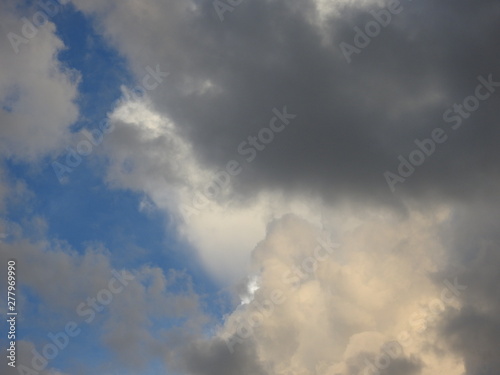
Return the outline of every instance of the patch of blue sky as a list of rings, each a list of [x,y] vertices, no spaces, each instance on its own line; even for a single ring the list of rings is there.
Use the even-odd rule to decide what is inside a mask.
[[[88,373],[100,366],[105,366],[106,363],[110,363],[110,359],[113,358],[113,353],[107,346],[102,343],[101,333],[103,329],[102,325],[92,322],[91,324],[79,323],[76,319],[72,321],[78,324],[79,334],[75,337],[70,337],[66,347],[59,351],[58,355],[49,361],[49,368],[56,368],[68,373],[78,373],[78,370],[83,371],[80,373]],[[45,345],[52,342],[47,333],[44,340],[37,345],[38,350],[42,349]],[[64,330],[64,325],[72,320],[64,321],[59,331],[51,332],[55,334]]]
[[[38,294],[20,282],[18,286],[18,296],[17,305],[18,319],[19,323],[17,327],[17,334],[20,339],[31,339],[35,332],[39,339],[42,339],[44,335],[43,325],[40,327],[40,321],[37,317],[40,312],[40,306],[42,306],[42,300]],[[22,273],[22,269],[18,270],[23,274]]]
[[[105,41],[103,37],[94,31],[94,20],[76,10],[71,4],[67,4],[54,20],[59,38],[64,42],[66,49],[60,52],[58,57],[61,62],[67,66],[78,71],[82,77],[79,86],[79,97],[77,103],[80,107],[81,117],[78,123],[74,127],[74,131],[84,127],[91,129],[96,127],[112,108],[112,106],[121,96],[120,85],[130,86],[134,85],[134,79],[127,67],[126,60],[121,56]]]

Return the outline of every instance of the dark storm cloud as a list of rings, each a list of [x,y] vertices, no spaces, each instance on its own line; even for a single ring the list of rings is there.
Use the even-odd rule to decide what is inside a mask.
[[[171,85],[160,88],[155,98],[157,107],[173,118],[192,143],[201,161],[222,168],[229,159],[241,160],[246,169],[236,181],[239,191],[250,194],[263,188],[276,187],[287,190],[320,192],[326,198],[349,196],[370,197],[389,202],[394,200],[383,175],[386,170],[397,174],[399,154],[407,159],[416,146],[413,140],[429,138],[436,127],[444,129],[448,138],[405,182],[396,185],[396,191],[405,195],[419,196],[430,194],[463,196],[475,193],[486,180],[493,190],[498,182],[499,141],[498,118],[499,88],[455,131],[443,118],[444,112],[474,93],[480,76],[500,83],[500,53],[497,47],[500,36],[500,4],[496,1],[401,1],[402,11],[358,54],[352,55],[352,63],[348,64],[339,47],[340,42],[354,43],[354,25],[363,28],[372,18],[368,11],[379,8],[375,4],[362,9],[343,7],[339,15],[329,19],[322,31],[312,19],[313,2],[302,1],[255,1],[243,3],[221,23],[216,16],[211,1],[203,2],[203,12],[184,22],[174,22],[167,31],[176,35],[175,41],[165,42],[163,51],[151,51],[169,64],[168,70],[174,72]],[[262,151],[252,163],[247,164],[237,150],[239,144],[268,124],[274,108],[285,107],[298,117]],[[185,92],[186,82],[211,81],[215,90]]]
[[[500,361],[498,355],[498,348],[500,348],[500,293],[498,287],[500,283],[500,274],[497,269],[500,262],[500,237],[498,233],[498,224],[500,220],[500,209],[498,199],[494,201],[477,203],[458,210],[456,219],[452,230],[444,235],[449,239],[452,256],[449,267],[449,273],[457,275],[461,285],[468,286],[462,295],[463,308],[457,312],[449,313],[444,319],[441,325],[441,335],[450,343],[450,347],[464,358],[468,374],[480,374],[485,375],[496,374],[500,372]]]
[[[259,362],[253,343],[249,340],[242,345],[238,345],[236,349],[233,353],[229,352],[226,342],[221,339],[218,338],[207,341],[197,341],[190,344],[182,353],[182,363],[178,364],[184,372],[194,375],[225,375],[244,374],[267,375],[267,373]]]
[[[412,358],[403,358],[389,359],[386,363],[382,362],[381,366],[375,366],[376,359],[371,357],[371,360],[367,360],[368,355],[365,352],[362,356],[351,363],[349,369],[349,375],[373,374],[384,375],[420,375],[423,365],[418,359]]]

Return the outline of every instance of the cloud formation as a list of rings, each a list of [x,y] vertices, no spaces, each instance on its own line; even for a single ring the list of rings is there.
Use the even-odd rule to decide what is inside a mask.
[[[496,111],[500,78],[496,48],[498,3],[486,0],[474,4],[464,1],[457,3],[401,2],[402,10],[351,64],[347,64],[339,46],[342,41],[352,42],[355,35],[354,26],[362,27],[374,17],[368,11],[386,8],[387,4],[355,2],[348,5],[338,2],[338,10],[322,21],[318,20],[318,4],[313,1],[255,1],[243,4],[222,24],[215,18],[211,2],[169,2],[151,1],[146,4],[123,3],[112,9],[96,2],[74,2],[84,11],[96,13],[104,33],[129,59],[138,72],[151,61],[161,61],[172,72],[171,81],[152,95],[154,110],[169,118],[191,145],[196,158],[206,167],[221,168],[238,153],[237,148],[241,141],[269,122],[269,109],[286,105],[292,113],[298,114],[297,120],[247,168],[234,184],[238,192],[252,196],[262,189],[274,188],[294,192],[313,190],[329,201],[347,196],[372,202],[394,204],[395,198],[382,174],[386,171],[397,172],[399,154],[407,158],[415,147],[414,140],[428,138],[435,127],[442,127],[451,138],[411,177],[411,182],[398,185],[397,190],[402,196],[417,197],[431,193],[447,198],[450,194],[466,197],[477,193],[483,176],[488,175],[493,188],[498,181],[496,169],[497,151]],[[450,128],[455,122],[443,118],[445,111],[474,93],[478,76],[491,76],[494,93],[464,123],[460,131],[452,132]],[[143,29],[138,21],[149,14],[158,14],[147,18],[148,27]],[[168,169],[157,166],[158,172]],[[471,33],[463,33],[464,26]]]
[[[64,66],[58,59],[58,54],[65,46],[56,34],[55,24],[49,21],[37,27],[26,17],[22,18],[20,12],[15,12],[15,2],[9,0],[4,3],[1,14],[1,31],[0,48],[2,52],[2,59],[0,79],[0,121],[2,125],[2,137],[0,141],[0,151],[3,157],[32,161],[49,153],[58,151],[70,137],[69,126],[77,120],[79,112],[75,103],[79,78],[78,72]],[[28,41],[19,45],[7,37],[12,33]],[[30,29],[30,39],[24,38],[23,31]],[[16,45],[19,53],[14,53]]]
[[[324,2],[264,0],[243,3],[220,23],[210,1],[122,3],[112,8],[95,1],[74,1],[82,11],[95,15],[99,29],[128,59],[139,77],[141,67],[152,61],[163,61],[172,73],[169,83],[150,95],[149,114],[120,126],[108,152],[114,161],[109,178],[118,186],[146,191],[158,205],[175,215],[183,204],[191,204],[189,194],[211,178],[231,160],[245,161],[237,146],[268,123],[271,108],[285,106],[299,117],[232,180],[229,188],[189,224],[178,224],[216,275],[225,267],[212,266],[233,252],[220,250],[227,246],[246,259],[270,222],[289,211],[320,225],[343,222],[335,214],[354,225],[351,235],[343,234],[344,259],[320,265],[318,279],[306,283],[254,334],[258,362],[269,364],[272,373],[314,374],[329,373],[353,374],[361,370],[359,360],[376,358],[384,343],[396,338],[419,305],[440,296],[442,283],[435,274],[453,276],[449,266],[470,267],[456,246],[443,238],[452,226],[454,242],[460,229],[453,214],[470,221],[470,228],[478,228],[467,207],[475,207],[477,200],[491,201],[498,188],[497,106],[500,75],[497,44],[499,7],[496,1],[400,2],[401,9],[360,54],[353,55],[349,65],[340,47],[341,42],[355,43],[356,31],[375,19],[369,11],[390,7],[390,2],[332,2],[327,12]],[[389,374],[475,373],[477,356],[470,353],[472,346],[463,344],[469,330],[460,328],[476,316],[457,304],[425,324],[432,326],[382,372]],[[275,235],[274,231],[252,252],[263,274],[255,299],[278,283],[265,267],[269,257],[282,251],[289,267],[295,247],[302,254],[305,231],[288,223],[294,229],[284,228],[280,246],[270,246],[266,252],[259,251]],[[406,182],[397,184],[393,194],[383,173],[389,171],[397,174],[403,159],[413,162],[412,152],[439,128],[447,137]],[[236,229],[219,238],[217,230],[232,222],[252,233],[249,241]],[[211,345],[198,347],[200,364],[209,353],[219,356]],[[496,320],[477,317],[479,325],[495,332]],[[477,84],[486,81],[479,95],[491,94],[476,107]],[[167,126],[139,126],[140,122],[169,124],[177,140]],[[385,254],[392,264],[384,269],[379,258]],[[126,149],[141,149],[140,154],[123,156]],[[453,317],[438,329],[433,321]],[[249,312],[237,310],[227,321]],[[180,169],[170,168],[172,159],[179,163]],[[388,249],[398,250],[397,256],[387,255]],[[457,342],[448,337],[463,332]],[[482,273],[479,268],[467,270],[472,274]],[[141,27],[140,19],[147,19],[147,28]],[[332,224],[332,234],[343,232]],[[185,144],[180,153],[174,144]],[[431,208],[440,202],[447,208]],[[394,215],[398,219],[374,219]],[[242,215],[251,219],[232,221]],[[296,209],[302,204],[311,210]]]
[[[194,375],[226,374],[327,375],[438,375],[491,375],[500,372],[496,351],[500,331],[498,285],[499,148],[498,109],[500,88],[499,3],[494,0],[394,1],[255,0],[242,2],[220,20],[212,0],[132,1],[73,0],[72,5],[94,21],[95,30],[124,57],[138,82],[147,73],[145,67],[158,65],[171,74],[155,89],[134,100],[123,87],[124,98],[108,115],[115,129],[97,151],[106,158],[104,182],[111,189],[129,190],[146,195],[149,209],[158,208],[167,216],[170,229],[222,289],[232,291],[235,306],[217,321],[206,310],[204,296],[197,294],[188,274],[143,264],[130,271],[137,277],[99,321],[99,343],[111,350],[122,365],[138,373],[157,360],[169,370]],[[70,135],[69,127],[77,118],[78,73],[62,66],[56,55],[64,47],[50,21],[23,52],[6,54],[0,73],[0,93],[2,132],[0,153],[6,158],[35,161],[61,148]],[[93,245],[80,254],[67,244],[48,237],[46,218],[28,218],[41,240],[32,240],[17,223],[5,219],[0,222],[1,261],[14,253],[27,270],[23,282],[57,313],[69,320],[81,299],[94,295],[106,284],[113,269],[111,250]],[[0,200],[32,194],[21,181],[12,181],[1,169]],[[12,3],[1,15],[3,33],[20,26]],[[324,245],[324,236],[341,245],[334,248]],[[1,50],[11,48],[8,38],[0,41]],[[23,351],[41,343],[22,342]],[[59,327],[57,322],[48,321],[47,328]]]

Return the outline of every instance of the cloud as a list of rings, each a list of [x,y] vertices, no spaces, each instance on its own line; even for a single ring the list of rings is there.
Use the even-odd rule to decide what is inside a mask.
[[[82,337],[92,331],[92,346],[109,350],[122,365],[114,364],[114,369],[124,366],[138,370],[146,368],[152,361],[163,360],[167,352],[165,337],[171,328],[180,322],[184,326],[199,330],[211,319],[201,311],[199,297],[194,290],[190,278],[181,271],[162,269],[145,265],[129,270],[116,270],[112,267],[111,254],[104,248],[88,248],[80,255],[66,244],[48,240],[33,242],[10,234],[9,241],[0,240],[0,261],[6,265],[8,259],[15,258],[18,268],[16,309],[24,314],[18,316],[18,327],[25,326],[32,327],[26,339],[35,341],[27,344],[29,348],[35,346],[40,354],[50,341],[49,333],[63,332],[69,322],[75,323],[80,337],[70,338],[69,346],[58,351],[57,356],[71,356],[74,350],[89,350]],[[24,341],[19,340],[18,364],[33,367],[31,349],[25,351]],[[89,368],[89,363],[78,361],[79,366]],[[54,367],[50,359],[45,369]],[[1,276],[6,279],[6,270],[1,270]],[[125,278],[123,282],[117,274]],[[118,280],[111,283],[112,278]],[[7,294],[4,287],[2,293]]]
[[[357,374],[373,364],[383,366],[382,375],[395,375],[410,373],[428,375],[443,373],[462,375],[463,367],[459,353],[446,352],[446,336],[437,336],[436,321],[460,314],[461,301],[449,306],[445,314],[427,317],[427,329],[420,331],[415,326],[415,314],[441,294],[441,276],[436,268],[448,254],[438,237],[451,218],[449,209],[441,208],[433,212],[413,212],[408,220],[402,221],[394,214],[366,216],[353,227],[352,222],[336,223],[336,244],[333,248],[324,236],[332,231],[328,222],[322,229],[294,215],[287,215],[268,226],[265,237],[252,252],[253,266],[258,279],[258,288],[253,290],[252,300],[226,316],[224,323],[217,331],[207,335],[203,328],[210,320],[202,313],[199,298],[193,291],[189,277],[178,271],[165,272],[157,267],[144,266],[133,271],[136,278],[110,305],[104,321],[95,323],[102,327],[98,340],[113,351],[124,365],[137,370],[144,368],[151,361],[161,359],[172,369],[192,374],[232,373],[253,374]],[[88,250],[80,256],[67,248],[42,249],[38,245],[22,240],[5,245],[3,255],[14,254],[23,266],[23,284],[36,291],[50,311],[70,317],[72,308],[82,295],[93,296],[108,283],[111,270],[107,252]],[[269,314],[265,302],[278,290],[282,296]],[[158,330],[153,322],[160,318],[174,321],[181,317],[184,323],[169,324]],[[58,268],[58,273],[41,272],[36,269],[48,270],[49,264]],[[242,338],[240,328],[245,325],[251,334]],[[391,353],[389,366],[383,365],[387,349]],[[180,283],[184,288],[174,293],[168,289]],[[401,341],[401,332],[406,332],[411,340]],[[228,340],[234,341],[233,352],[229,351]],[[398,345],[386,349],[387,345],[399,339]],[[312,257],[316,257],[316,263],[305,262]],[[66,286],[57,290],[56,285]]]
[[[8,0],[0,16],[2,37],[0,41],[0,47],[3,51],[2,64],[0,71],[0,120],[2,124],[2,137],[0,141],[0,149],[3,156],[26,161],[34,161],[38,158],[63,147],[69,136],[69,126],[77,120],[78,108],[75,103],[79,78],[79,73],[64,66],[58,60],[58,53],[65,47],[62,41],[55,35],[56,29],[54,24],[50,21],[36,28],[36,35],[29,39],[23,37],[22,31],[26,23],[18,12],[14,11],[14,2]],[[19,53],[16,53],[8,38],[9,33],[14,33],[29,42],[19,45]]]
[[[407,183],[398,186],[398,197],[469,197],[476,194],[486,175],[493,190],[498,183],[498,175],[494,167],[498,159],[496,121],[497,93],[481,104],[481,108],[466,120],[460,131],[450,133],[451,123],[443,120],[443,112],[475,92],[478,77],[491,75],[496,82],[500,81],[496,44],[498,3],[490,0],[482,0],[480,8],[465,1],[436,5],[430,1],[401,3],[403,9],[392,21],[351,64],[347,64],[339,46],[342,41],[353,43],[355,25],[361,27],[374,18],[368,11],[389,5],[362,2],[338,3],[338,12],[320,24],[311,21],[308,15],[317,8],[314,1],[262,1],[243,4],[222,24],[218,21],[210,1],[191,3],[150,1],[146,4],[121,3],[112,9],[97,2],[74,1],[85,12],[96,14],[100,30],[129,60],[132,67],[140,77],[142,67],[153,61],[161,61],[172,74],[168,85],[164,85],[152,94],[154,111],[168,117],[188,141],[197,160],[207,168],[222,167],[236,155],[240,142],[268,123],[271,109],[285,105],[299,118],[252,163],[232,186],[240,193],[252,197],[269,188],[292,192],[313,191],[329,201],[349,198],[389,205],[397,204],[383,176],[384,171],[397,171],[399,154],[407,158],[415,146],[413,140],[427,138],[434,127],[443,127],[451,137]],[[141,17],[148,19],[148,28],[139,27]],[[444,15],[448,15],[454,22],[442,22]],[[461,32],[465,24],[470,34]]]
[[[442,337],[446,339],[453,350],[464,358],[468,374],[482,373],[487,374],[497,373],[500,369],[498,358],[494,353],[499,344],[498,340],[500,328],[500,323],[498,319],[500,308],[497,285],[499,281],[497,269],[500,260],[498,254],[500,243],[497,227],[499,210],[498,203],[488,202],[475,202],[474,205],[461,206],[456,215],[453,226],[444,234],[449,240],[449,246],[453,249],[448,267],[442,272],[446,275],[451,273],[451,269],[457,269],[461,271],[457,275],[468,288],[463,299],[463,308],[459,311],[451,312],[440,326]]]
[[[250,341],[241,346],[235,353],[231,354],[228,352],[225,342],[219,338],[215,338],[211,340],[199,341],[193,341],[179,353],[181,357],[181,361],[178,365],[181,370],[193,375],[213,375],[217,374],[226,375],[236,374],[234,373],[264,375],[269,374],[260,363],[255,348]]]
[[[228,373],[289,374],[357,374],[373,367],[388,375],[411,373],[420,375],[498,373],[500,366],[491,349],[498,347],[498,217],[498,87],[500,80],[497,20],[500,8],[495,0],[401,2],[403,9],[348,63],[339,45],[343,42],[356,43],[356,27],[364,28],[375,17],[369,12],[389,6],[389,2],[353,1],[330,2],[332,9],[325,9],[325,2],[308,0],[258,0],[244,3],[221,24],[210,1],[160,1],[112,3],[94,0],[74,0],[76,7],[94,18],[97,30],[127,58],[131,69],[139,80],[145,67],[158,64],[172,75],[144,100],[124,102],[110,115],[116,129],[101,149],[109,158],[106,180],[110,187],[144,192],[155,206],[167,212],[179,236],[186,240],[209,273],[224,286],[257,274],[258,286],[225,320],[216,333],[208,335],[201,327],[207,321],[194,294],[168,295],[165,273],[151,266],[137,272],[143,276],[112,309],[103,339],[128,365],[141,367],[151,358],[163,358],[181,372],[196,374]],[[5,154],[29,159],[54,149],[64,136],[64,130],[77,114],[73,104],[75,80],[54,65],[54,55],[62,46],[49,27],[26,51],[34,57],[15,65],[15,54],[6,58],[10,68],[22,74],[24,65],[41,58],[43,65],[18,83],[0,79],[6,139]],[[69,275],[94,272],[102,282],[110,264],[105,252],[91,251],[78,257],[60,243],[53,251],[25,240],[16,242],[15,251],[29,264],[31,258],[48,267],[47,258],[64,269],[59,275],[33,271],[27,280],[45,298],[61,308],[74,302],[73,290],[82,291],[79,282],[68,281],[72,293],[46,288],[43,283],[70,280]],[[399,156],[408,160],[418,141],[429,138],[437,126],[449,136],[393,194],[382,173],[398,171]],[[238,149],[241,143],[270,124],[274,108],[286,108],[297,117],[249,163]],[[340,242],[341,248],[303,277],[296,273],[315,249],[322,230]],[[233,159],[243,168],[209,203],[199,195]],[[184,313],[193,317],[188,325],[151,334],[152,316],[178,317]],[[443,282],[458,279],[468,290],[449,303],[443,302]],[[279,291],[287,298],[265,315],[258,306]],[[491,94],[477,109],[464,111],[474,100],[479,82]],[[27,138],[39,116],[47,120],[36,137]],[[185,221],[185,206],[195,206],[195,214]],[[225,340],[237,340],[232,355]],[[144,317],[141,305],[154,306]],[[387,344],[396,341],[400,347],[388,349]],[[97,285],[87,285],[85,291],[96,291]],[[18,118],[24,107],[32,111]],[[21,118],[28,125],[15,128]],[[242,338],[243,326],[250,337]],[[39,94],[50,90],[53,97]]]
[[[62,372],[50,367],[47,369],[40,371],[33,371],[31,368],[27,370],[22,364],[28,364],[28,368],[30,367],[29,363],[30,364],[33,357],[33,352],[31,351],[36,350],[35,345],[30,341],[23,340],[19,340],[17,344],[17,349],[18,363],[22,363],[15,368],[7,367],[7,375],[11,375],[24,373],[28,374],[51,375],[72,375],[69,373]]]
[[[443,118],[444,112],[474,93],[480,75],[500,81],[494,38],[496,2],[483,0],[481,9],[464,2],[435,5],[428,1],[416,3],[402,2],[402,9],[361,54],[348,65],[338,45],[343,41],[353,43],[355,25],[361,27],[374,18],[368,11],[389,7],[389,3],[360,2],[337,2],[332,13],[320,10],[322,21],[314,18],[321,3],[310,1],[262,1],[243,4],[221,24],[210,2],[175,2],[121,3],[113,7],[97,1],[73,2],[80,10],[95,16],[96,27],[128,60],[137,77],[142,77],[144,66],[158,63],[171,73],[167,81],[149,95],[146,103],[128,103],[115,113],[116,132],[106,145],[106,152],[112,160],[108,176],[111,186],[146,192],[158,206],[167,211],[213,275],[222,280],[233,280],[246,266],[249,252],[261,238],[269,219],[294,210],[288,206],[297,204],[336,207],[354,201],[373,207],[391,207],[403,212],[415,201],[425,204],[475,198],[479,194],[493,195],[498,185],[495,108],[498,100],[496,92],[455,131]],[[397,184],[396,193],[392,193],[384,176],[387,171],[397,173],[400,155],[407,159],[416,146],[414,141],[427,139],[437,126],[446,130],[448,138],[406,182]],[[297,116],[250,164],[238,150],[240,144],[269,124],[273,109],[284,107]],[[228,163],[234,159],[243,171],[232,178],[228,188],[186,226],[182,225],[182,212]],[[453,14],[454,23],[441,22],[443,14]],[[474,34],[470,38],[461,32],[464,24]],[[147,28],[140,27],[142,18],[149,20]],[[235,271],[230,275],[228,263],[235,264]],[[471,40],[483,40],[481,49]],[[231,230],[224,230],[228,222],[234,224]],[[280,208],[275,201],[286,202]]]
[[[443,280],[436,278],[436,265],[443,261],[446,253],[439,241],[439,228],[447,222],[449,216],[443,212],[433,218],[415,211],[407,221],[400,222],[394,217],[379,218],[373,217],[362,222],[355,231],[338,228],[340,247],[334,249],[328,258],[317,262],[315,267],[308,266],[303,260],[313,255],[317,246],[323,244],[321,230],[291,214],[269,226],[266,238],[253,252],[254,265],[259,269],[259,287],[252,302],[241,306],[228,316],[220,334],[226,342],[228,351],[255,342],[260,361],[273,374],[361,374],[374,364],[385,374],[413,373],[427,375],[443,373],[462,375],[463,367],[460,356],[443,350],[447,347],[437,333],[435,324],[446,316],[439,310],[428,308],[438,301],[443,289]],[[459,307],[459,299],[445,308],[456,313]],[[281,295],[277,302],[271,303],[276,293]],[[308,273],[308,267],[316,270]]]

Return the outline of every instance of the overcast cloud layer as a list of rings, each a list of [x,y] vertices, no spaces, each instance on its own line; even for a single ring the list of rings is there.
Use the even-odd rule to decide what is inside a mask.
[[[2,314],[6,314],[6,260],[16,258],[19,265],[19,308],[27,327],[18,340],[18,362],[33,369],[33,350],[42,351],[47,332],[60,331],[75,318],[83,332],[53,362],[35,373],[50,375],[100,373],[215,375],[494,375],[500,373],[500,284],[499,187],[500,2],[492,0],[417,1],[325,0],[161,0],[133,1],[73,0],[63,5],[51,5],[59,11],[16,54],[7,33],[19,32],[22,19],[40,9],[7,1],[0,13],[2,29],[0,75],[0,225]],[[87,75],[60,57],[66,47],[58,23],[64,12],[79,12],[91,25],[93,35],[83,35],[86,63],[95,52],[90,41],[98,37],[122,58],[133,79],[114,87],[121,97],[108,105],[106,121],[88,128],[74,125],[91,116],[82,104]],[[123,193],[133,193],[134,212],[156,221],[168,239],[159,252],[132,241],[125,247],[112,245],[128,233],[116,229],[137,217],[118,214]],[[107,241],[95,241],[97,231],[81,232],[85,222],[94,219],[74,210],[64,216],[77,223],[82,246],[72,243],[73,232],[56,231],[55,209],[81,199],[111,222]],[[87,323],[75,307],[104,290],[117,271],[132,275],[130,281],[97,318]],[[68,165],[67,150],[100,126],[103,139],[77,166]],[[109,208],[92,203],[90,192],[103,191],[117,203]],[[160,264],[158,259],[173,248],[189,260]],[[210,296],[201,274],[218,289]],[[55,194],[42,187],[49,173]],[[100,348],[99,354],[88,351],[93,344]],[[101,89],[89,94],[101,99]],[[30,373],[6,367],[14,374]],[[42,201],[48,208],[39,212]]]

